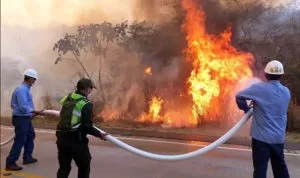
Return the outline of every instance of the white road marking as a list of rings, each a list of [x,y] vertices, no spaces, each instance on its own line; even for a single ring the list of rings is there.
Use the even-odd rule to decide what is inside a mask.
[[[114,137],[116,138],[124,140],[132,140],[136,141],[153,142],[158,143],[175,144],[179,145],[194,146],[203,147],[208,146],[203,144],[189,143],[185,143],[173,141],[156,140],[150,139],[135,138],[121,137]],[[233,150],[237,151],[241,151],[252,152],[252,150],[250,149],[243,148],[225,147],[219,146],[221,147],[217,147],[217,149]],[[54,134],[55,132],[55,130],[45,129],[35,129],[35,132],[45,133],[49,133]],[[285,153],[285,155],[292,156],[300,156],[300,154],[294,153]],[[13,130],[14,128],[6,126],[1,126],[1,130],[2,128],[4,129]]]

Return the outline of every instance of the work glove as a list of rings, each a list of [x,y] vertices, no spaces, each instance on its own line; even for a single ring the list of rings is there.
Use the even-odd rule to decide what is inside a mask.
[[[33,117],[40,115],[45,115],[44,112],[44,110],[37,110],[39,111],[35,110],[31,113],[33,113]]]
[[[255,101],[251,100],[250,104],[249,104],[247,109],[244,110],[245,115],[252,107],[253,109],[254,102]]]
[[[100,139],[106,141],[106,138],[105,137],[109,134],[105,133],[101,133],[99,137]]]
[[[250,108],[253,108],[254,104],[254,101],[252,99],[249,105]]]

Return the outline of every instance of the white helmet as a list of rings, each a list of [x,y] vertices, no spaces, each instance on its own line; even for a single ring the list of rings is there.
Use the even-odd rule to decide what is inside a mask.
[[[276,60],[274,60],[270,61],[266,66],[264,70],[266,72],[264,73],[275,75],[280,75],[284,74],[284,69],[282,63]]]
[[[33,78],[37,79],[38,77],[37,71],[33,69],[28,69],[24,72],[24,76],[32,77]]]

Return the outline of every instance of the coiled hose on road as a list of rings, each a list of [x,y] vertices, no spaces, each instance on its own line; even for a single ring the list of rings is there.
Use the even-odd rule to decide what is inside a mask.
[[[110,135],[108,135],[104,138],[110,142],[126,150],[135,154],[149,159],[167,161],[176,161],[188,159],[197,156],[201,155],[205,153],[214,149],[228,140],[244,125],[251,116],[254,109],[250,109],[242,118],[239,122],[234,125],[231,129],[218,139],[210,144],[204,147],[189,153],[174,155],[166,155],[156,154],[144,151],[136,148],[125,143]],[[57,116],[59,115],[59,111],[51,110],[45,110],[44,113],[48,115],[53,115]],[[6,141],[2,142],[1,141],[1,146],[6,144],[10,142],[14,137],[14,134],[11,138]],[[107,133],[102,130],[94,126],[96,129],[103,133]]]

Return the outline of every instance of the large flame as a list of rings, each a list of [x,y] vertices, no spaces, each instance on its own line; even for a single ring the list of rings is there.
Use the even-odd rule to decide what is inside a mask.
[[[186,81],[189,90],[184,94],[179,96],[175,96],[164,101],[159,96],[153,96],[149,102],[149,106],[147,114],[143,113],[137,120],[141,122],[160,123],[164,127],[195,127],[203,121],[207,120],[218,121],[234,116],[234,109],[236,109],[234,98],[237,85],[243,81],[252,77],[252,72],[250,66],[253,58],[251,54],[245,52],[239,51],[231,45],[231,28],[229,27],[222,33],[218,35],[209,34],[205,28],[205,13],[199,8],[196,0],[182,0],[181,5],[186,11],[184,22],[181,29],[186,33],[187,47],[185,50],[186,57],[186,61],[191,64],[192,68],[189,76]],[[145,74],[152,75],[151,68],[149,67],[145,69]]]
[[[182,6],[186,11],[185,22],[183,25],[183,29],[187,34],[186,39],[188,43],[188,46],[186,50],[186,60],[192,63],[193,68],[187,82],[189,85],[189,93],[192,97],[194,102],[193,111],[194,117],[200,117],[212,119],[216,119],[220,116],[219,113],[223,110],[226,105],[226,100],[231,94],[236,84],[241,80],[247,79],[252,76],[252,72],[249,66],[249,59],[252,58],[250,54],[238,51],[231,44],[231,32],[229,27],[219,36],[208,34],[205,29],[205,13],[200,9],[198,9],[196,1],[186,0],[182,0]]]

